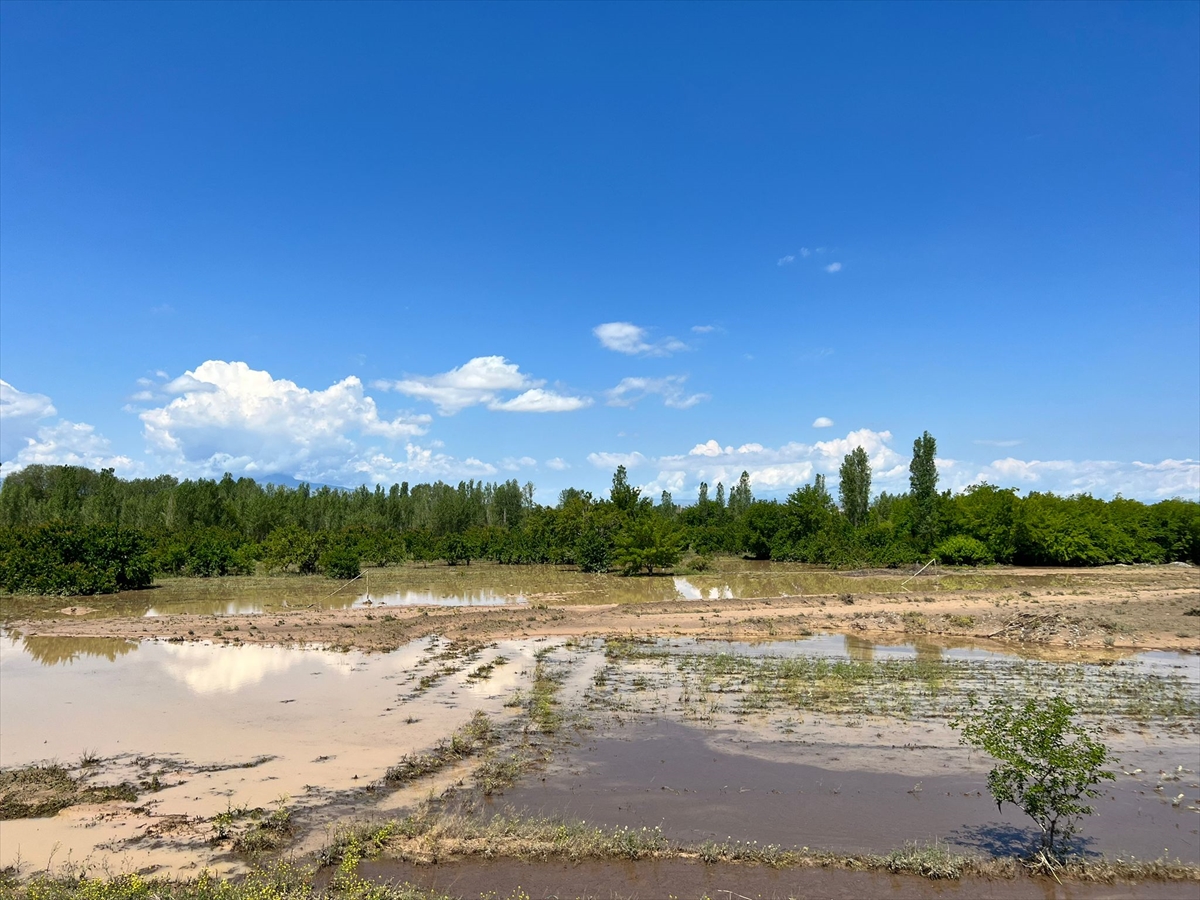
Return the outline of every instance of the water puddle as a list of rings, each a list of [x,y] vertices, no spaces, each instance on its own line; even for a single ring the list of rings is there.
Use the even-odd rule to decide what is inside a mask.
[[[818,848],[846,853],[887,852],[910,840],[948,843],[959,850],[1001,854],[1025,851],[1037,837],[1028,820],[1008,807],[1001,815],[989,797],[981,766],[926,767],[927,760],[880,741],[860,749],[893,757],[891,771],[846,770],[811,764],[813,752],[794,753],[790,742],[766,739],[735,728],[710,730],[658,719],[626,724],[573,749],[544,776],[507,793],[498,809],[579,819],[604,825],[662,829],[669,838],[689,843],[741,841]],[[1164,853],[1200,864],[1199,815],[1181,806],[1173,807],[1137,779],[1125,779],[1095,801],[1099,814],[1089,818],[1080,847],[1082,852],[1155,858]],[[1190,752],[1176,746],[1174,754],[1162,757],[1148,747],[1139,755],[1141,763],[1165,765],[1189,761]],[[850,745],[822,744],[821,751],[836,759]],[[860,730],[860,742],[869,741],[873,728]],[[1185,788],[1195,795],[1195,783]]]
[[[516,641],[459,649],[439,639],[424,639],[387,654],[204,644],[57,644],[38,638],[1,640],[0,768],[59,762],[72,768],[85,755],[103,760],[93,778],[101,783],[145,783],[154,775],[161,790],[147,790],[137,799],[145,814],[115,814],[113,805],[72,807],[51,818],[0,821],[1,866],[20,859],[42,863],[53,855],[78,861],[99,854],[117,870],[148,865],[237,867],[207,845],[213,829],[207,824],[172,848],[155,839],[163,822],[192,822],[238,806],[270,808],[283,798],[297,810],[317,809],[339,795],[361,793],[405,754],[426,751],[482,710],[500,723],[513,714],[503,703],[527,679],[537,645]]]

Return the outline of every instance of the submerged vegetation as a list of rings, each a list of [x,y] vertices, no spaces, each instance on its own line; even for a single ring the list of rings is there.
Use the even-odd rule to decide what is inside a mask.
[[[682,651],[652,640],[612,638],[605,643],[608,664],[597,677],[598,685],[612,684],[609,703],[623,703],[625,678],[641,679],[642,686],[660,688],[679,683],[679,703],[685,711],[716,705],[744,713],[780,709],[834,714],[891,716],[902,720],[955,718],[977,692],[1043,698],[1050,689],[1061,694],[1081,713],[1126,721],[1129,727],[1157,719],[1167,727],[1191,732],[1200,729],[1200,700],[1186,678],[1176,675],[1149,675],[1137,666],[1051,663],[1032,660],[982,660],[914,657],[865,660]]]
[[[729,492],[719,483],[712,498],[704,483],[694,504],[682,507],[665,491],[656,503],[630,484],[623,466],[617,469],[608,499],[575,489],[564,490],[553,507],[535,504],[533,484],[465,482],[350,489],[287,487],[226,475],[220,480],[118,479],[110,469],[99,472],[72,466],[31,466],[5,478],[0,491],[0,587],[13,593],[94,594],[147,586],[154,575],[206,577],[256,573],[321,573],[343,580],[355,577],[364,562],[382,567],[407,560],[465,565],[482,558],[505,564],[562,563],[590,572],[652,573],[675,567],[688,552],[701,566],[714,552],[845,567],[909,565],[935,558],[952,565],[1006,564],[1076,566],[1124,563],[1200,562],[1200,503],[1176,498],[1149,505],[1119,497],[1107,502],[1085,494],[1067,497],[976,484],[959,495],[937,491],[936,443],[927,432],[914,443],[909,493],[870,495],[870,464],[860,447],[845,457],[836,502],[821,475],[780,502],[754,499],[748,472]]]
[[[64,766],[54,764],[23,767],[0,772],[0,820],[53,816],[64,808],[83,803],[97,803],[115,800],[134,801],[138,796],[137,790],[129,784],[109,785],[89,785],[84,776],[73,776]],[[85,760],[84,768],[92,764]]]

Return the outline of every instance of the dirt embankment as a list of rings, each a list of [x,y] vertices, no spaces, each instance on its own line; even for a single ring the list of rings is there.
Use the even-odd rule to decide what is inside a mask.
[[[92,637],[289,645],[310,644],[383,652],[430,633],[481,640],[521,637],[629,634],[747,640],[782,640],[828,631],[917,640],[923,635],[996,640],[1052,649],[1200,651],[1200,570],[1179,567],[1113,568],[1069,573],[1076,582],[1070,590],[1004,588],[960,591],[937,590],[930,582],[915,581],[909,591],[735,600],[681,600],[611,604],[571,605],[567,596],[541,595],[534,603],[486,608],[436,607],[391,607],[291,610],[250,615],[167,615],[148,617],[105,614],[103,598],[88,599],[97,613],[10,621],[8,627],[27,636],[77,638]]]

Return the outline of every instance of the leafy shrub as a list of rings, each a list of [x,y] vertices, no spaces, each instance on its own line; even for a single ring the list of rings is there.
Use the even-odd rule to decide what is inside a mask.
[[[329,577],[341,580],[348,580],[357,577],[360,573],[360,558],[357,549],[348,545],[340,544],[327,550],[320,556],[318,564],[321,571]]]
[[[987,709],[976,711],[976,701],[972,696],[969,710],[950,724],[962,731],[960,741],[982,749],[1000,762],[988,775],[988,789],[999,808],[1010,802],[1031,817],[1042,831],[1041,850],[1052,857],[1057,854],[1058,846],[1077,831],[1079,818],[1095,811],[1084,801],[1097,797],[1100,781],[1116,779],[1114,773],[1101,768],[1111,760],[1109,750],[1090,730],[1072,722],[1075,707],[1058,695],[1047,700],[1029,699],[1018,708],[997,696]]]
[[[964,535],[955,535],[944,540],[934,548],[934,554],[940,562],[950,565],[965,565],[976,566],[993,562],[993,555],[982,542],[972,537]]]
[[[55,523],[34,528],[5,532],[0,538],[0,586],[13,593],[64,595],[91,595],[148,587],[152,581],[153,567],[148,540],[139,532],[107,526],[74,526]]]
[[[580,570],[584,572],[599,573],[608,572],[612,566],[612,543],[608,537],[601,529],[589,524],[584,529],[576,544],[575,553],[576,562]]]

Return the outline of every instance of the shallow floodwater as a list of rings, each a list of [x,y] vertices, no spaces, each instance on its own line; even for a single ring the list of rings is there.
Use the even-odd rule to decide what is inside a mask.
[[[558,816],[634,828],[661,828],[669,838],[690,843],[737,841],[809,847],[848,853],[887,852],[908,840],[946,843],[961,851],[1004,854],[1026,852],[1038,839],[1030,821],[1010,806],[1001,814],[987,793],[985,773],[950,754],[910,753],[882,741],[868,742],[877,725],[858,730],[866,752],[890,757],[886,772],[843,768],[837,759],[846,745],[824,744],[833,768],[811,764],[814,749],[760,735],[752,751],[747,753],[748,729],[728,728],[706,729],[660,719],[626,724],[571,749],[546,777],[524,783],[495,806],[499,810]],[[1155,858],[1164,853],[1200,865],[1200,815],[1183,805],[1173,806],[1140,779],[1124,776],[1094,802],[1099,814],[1088,819],[1077,848],[1082,852]],[[1149,746],[1126,756],[1130,764],[1178,766],[1192,755],[1177,745],[1165,757]],[[929,763],[948,757],[958,764],[943,768]],[[1193,797],[1197,790],[1176,782]]]
[[[164,578],[152,589],[105,597],[88,616],[173,614],[242,615],[300,608],[346,608],[369,605],[482,606],[529,603],[585,604],[764,599],[862,593],[927,593],[941,589],[968,590],[1019,587],[1034,590],[1069,587],[1087,575],[1000,570],[959,571],[936,575],[926,573],[915,579],[903,571],[838,572],[795,564],[722,558],[704,572],[686,575],[627,578],[612,574],[587,574],[568,567],[544,565],[508,566],[486,563],[458,566],[410,564],[365,570],[360,578],[344,584],[316,576],[196,578]],[[3,602],[8,616],[56,614],[59,610],[38,599],[6,597]]]
[[[427,750],[482,709],[500,721],[511,714],[502,703],[526,678],[535,644],[504,641],[464,658],[438,658],[444,646],[434,638],[416,641],[392,653],[375,655],[277,647],[171,643],[54,645],[54,638],[0,638],[0,733],[0,765],[6,768],[53,761],[75,766],[85,752],[104,759],[100,782],[134,781],[158,771],[167,789],[138,798],[159,819],[170,815],[211,816],[231,806],[270,807],[284,796],[297,807],[319,806],[335,795],[365,788],[407,753]],[[153,822],[147,817],[98,820],[95,808],[73,807],[52,818],[0,822],[0,866],[20,859],[43,862],[57,844],[59,863],[69,854],[77,861],[99,853],[119,867],[163,861],[163,852],[136,842]],[[507,658],[485,680],[467,678],[473,669],[502,655]],[[428,674],[435,682],[420,691],[418,678]],[[186,858],[167,854],[166,864],[178,865]],[[199,859],[212,863],[200,840]]]
[[[119,870],[156,866],[183,873],[200,865],[231,872],[241,863],[209,845],[211,826],[205,819],[234,806],[270,807],[284,796],[310,834],[344,815],[391,814],[445,784],[419,781],[404,795],[366,790],[405,754],[428,750],[482,709],[500,723],[516,713],[504,703],[528,683],[537,650],[547,648],[564,678],[559,699],[565,712],[591,708],[595,727],[537,776],[525,779],[493,804],[611,825],[661,826],[680,840],[755,840],[839,850],[889,850],[910,839],[933,838],[983,850],[1003,850],[1027,835],[1019,819],[997,815],[986,794],[984,761],[967,753],[944,722],[769,715],[700,726],[682,722],[670,699],[646,712],[620,713],[627,726],[612,725],[594,678],[607,663],[602,640],[574,646],[543,639],[465,646],[427,637],[389,653],[84,638],[0,635],[0,765],[6,768],[56,760],[74,766],[85,753],[103,758],[99,782],[139,781],[158,773],[164,788],[133,803],[71,808],[52,818],[0,822],[0,864],[92,859]],[[1151,729],[1119,736],[1121,761],[1141,774],[1121,777],[1088,825],[1085,849],[1156,857],[1164,851],[1199,862],[1195,734],[1169,735]],[[932,641],[886,645],[844,635],[818,635],[810,639],[759,644],[663,639],[652,646],[677,653],[840,657],[865,660],[901,655],[1015,665],[1012,656],[980,643]],[[1200,685],[1200,656],[1146,654],[1112,663]],[[1187,798],[1175,807],[1153,784],[1154,772],[1188,770],[1167,785]],[[197,822],[189,839],[158,839],[164,822]],[[624,702],[661,693],[655,688],[616,691]],[[654,659],[626,664],[627,674],[659,666]]]

